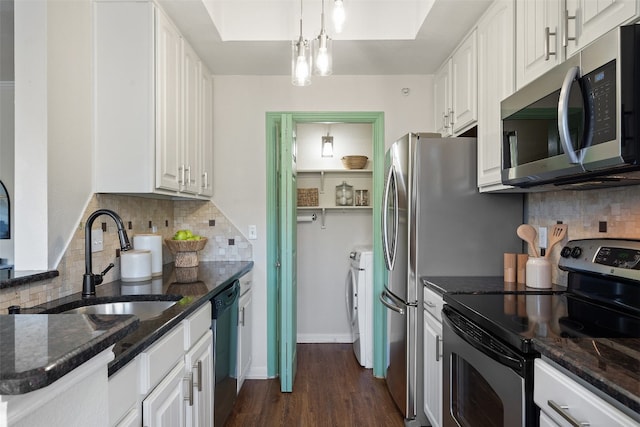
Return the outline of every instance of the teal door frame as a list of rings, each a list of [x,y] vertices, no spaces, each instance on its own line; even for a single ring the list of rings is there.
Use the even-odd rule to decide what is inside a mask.
[[[384,377],[386,370],[386,311],[376,296],[382,292],[387,277],[382,253],[381,222],[381,213],[384,179],[384,156],[385,152],[384,135],[384,112],[267,112],[266,117],[267,199],[267,360],[267,376],[272,377],[279,376],[280,361],[279,352],[280,347],[279,340],[280,320],[279,309],[291,311],[292,307],[280,307],[280,292],[278,284],[278,227],[279,215],[277,191],[278,187],[277,164],[277,130],[284,120],[295,125],[299,123],[333,122],[344,123],[371,123],[373,132],[373,193],[372,197],[373,215],[373,255],[374,259],[373,282],[374,297],[373,324],[374,357],[373,374],[377,377]],[[297,224],[292,222],[291,227],[297,227]]]

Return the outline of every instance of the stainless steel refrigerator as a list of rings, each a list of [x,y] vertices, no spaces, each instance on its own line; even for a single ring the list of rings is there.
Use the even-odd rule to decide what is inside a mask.
[[[476,138],[440,138],[437,134],[411,133],[394,142],[385,155],[385,187],[382,210],[383,250],[388,277],[384,290],[378,299],[387,307],[387,362],[386,381],[391,394],[404,415],[406,425],[429,425],[423,410],[423,307],[423,286],[419,278],[425,276],[503,276],[503,252],[522,252],[522,242],[516,237],[516,229],[523,219],[523,196],[518,194],[484,194],[478,192],[476,184]]]

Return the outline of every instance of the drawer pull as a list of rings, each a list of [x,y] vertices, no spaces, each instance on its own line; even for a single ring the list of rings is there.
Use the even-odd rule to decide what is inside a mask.
[[[186,381],[188,384],[187,388],[188,394],[188,396],[184,397],[184,400],[188,402],[189,406],[193,406],[194,401],[193,384],[193,372],[191,372],[188,376],[183,378],[183,381]]]
[[[426,302],[425,300],[425,305],[431,308],[435,308],[436,306],[436,304],[432,302],[427,300]]]
[[[436,362],[439,362],[441,357],[442,357],[441,349],[441,345],[440,344],[442,339],[441,338],[439,335],[436,335],[436,356],[435,358]]]
[[[570,408],[566,405],[560,405],[552,400],[548,400],[548,405],[574,427],[583,427],[590,426],[590,423],[586,422],[582,422],[577,420],[570,414],[566,411]]]

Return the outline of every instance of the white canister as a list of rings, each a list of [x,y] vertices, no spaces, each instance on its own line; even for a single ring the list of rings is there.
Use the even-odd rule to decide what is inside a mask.
[[[545,289],[551,288],[551,265],[547,258],[541,257],[529,257],[529,258],[526,264],[526,287]]]
[[[163,260],[162,251],[162,236],[154,234],[136,234],[133,238],[133,245],[135,250],[149,250],[151,253],[151,271],[153,277],[162,275]]]
[[[126,282],[150,280],[152,276],[151,273],[151,252],[148,250],[130,250],[121,252],[120,256],[121,270],[121,280]]]

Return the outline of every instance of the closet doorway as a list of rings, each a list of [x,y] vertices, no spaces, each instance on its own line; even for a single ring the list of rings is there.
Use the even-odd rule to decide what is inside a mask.
[[[384,179],[383,172],[384,148],[384,114],[380,112],[344,112],[322,113],[296,112],[277,112],[266,115],[267,133],[267,266],[268,376],[279,376],[283,393],[293,391],[296,365],[295,346],[297,342],[297,307],[296,302],[297,288],[296,253],[297,205],[297,150],[296,133],[297,125],[316,123],[321,124],[338,123],[371,124],[373,158],[369,160],[372,168],[371,189],[369,196],[372,219],[372,238],[374,257],[374,269],[373,288],[375,296],[380,293],[384,285],[384,269],[381,246],[381,211],[375,207],[381,206]],[[380,377],[384,376],[386,329],[385,312],[381,304],[374,297],[374,375]]]

